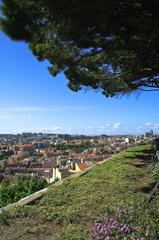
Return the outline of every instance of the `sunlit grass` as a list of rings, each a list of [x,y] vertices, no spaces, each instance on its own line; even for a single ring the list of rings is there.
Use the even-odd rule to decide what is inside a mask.
[[[85,239],[93,223],[105,217],[109,208],[115,208],[119,203],[125,207],[130,206],[139,202],[146,202],[148,197],[148,192],[143,191],[143,187],[152,182],[153,178],[151,171],[147,164],[151,158],[149,154],[150,150],[150,145],[146,145],[140,146],[133,147],[123,152],[102,164],[94,167],[86,174],[78,178],[67,179],[62,185],[58,187],[54,186],[50,187],[49,193],[41,199],[38,204],[17,209],[12,212],[12,216],[16,217],[25,216],[31,217],[34,213],[35,218],[46,222],[48,221],[61,226],[61,233],[60,240],[70,239],[74,240],[79,239]],[[74,235],[70,238],[73,230]],[[141,167],[136,164],[143,164]]]

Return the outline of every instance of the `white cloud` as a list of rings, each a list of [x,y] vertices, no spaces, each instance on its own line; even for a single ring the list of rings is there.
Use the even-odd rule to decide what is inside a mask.
[[[48,107],[44,108],[46,107],[11,107],[7,109],[6,110],[6,111],[18,113],[22,113],[33,112],[50,112],[57,111],[60,110],[54,107],[50,108]]]
[[[16,117],[17,116],[11,115],[0,115],[0,119],[15,119]]]
[[[51,130],[55,131],[59,131],[58,132],[62,130],[62,128],[58,126],[54,126],[56,127],[52,127]]]
[[[94,127],[92,125],[88,125],[84,128],[87,130],[92,130]]]
[[[52,133],[62,133],[62,131],[63,131],[61,127],[55,126],[56,127],[49,128],[45,127],[37,128],[29,128],[25,129],[25,128],[13,130],[10,132],[15,133],[19,133],[30,132],[34,133],[35,132]]]
[[[111,123],[106,123],[104,124],[97,127],[97,128],[102,130],[103,128],[103,130],[106,129],[110,128],[112,125]]]
[[[143,126],[140,126],[136,127],[136,130],[138,131],[143,129]]]
[[[159,123],[154,123],[148,122],[144,124],[145,129],[146,128],[148,128],[151,129],[149,128],[154,129],[159,129]]]
[[[97,128],[100,130],[105,130],[106,128],[106,126],[98,126]]]
[[[72,133],[74,129],[72,128],[67,128],[65,132]]]
[[[74,105],[70,106],[66,105],[62,106],[54,105],[55,106],[45,107],[28,106],[19,106],[4,108],[0,108],[0,112],[7,113],[26,113],[30,112],[28,113],[37,112],[49,112],[66,111],[72,110],[77,111],[75,110],[79,111],[93,109],[96,107],[94,106],[79,106]]]
[[[116,130],[120,129],[122,124],[120,123],[122,122],[117,122],[112,124],[112,128]]]
[[[80,128],[86,130],[90,130],[95,128],[91,125],[81,125]]]
[[[154,125],[150,122],[146,122],[148,123],[145,123],[145,127],[150,127]]]
[[[159,123],[157,123],[153,125],[152,128],[155,129],[159,129]]]
[[[122,126],[124,125],[120,122],[116,122],[114,123],[108,123],[97,126],[93,126],[90,124],[91,125],[87,124],[89,125],[83,125],[80,127],[84,133],[85,132],[88,133],[88,132],[93,134],[96,133],[109,133],[109,134],[113,133],[113,134],[118,132],[119,131],[125,131],[129,129],[125,126]]]
[[[32,115],[31,113],[28,113],[27,116],[28,117],[30,118]]]

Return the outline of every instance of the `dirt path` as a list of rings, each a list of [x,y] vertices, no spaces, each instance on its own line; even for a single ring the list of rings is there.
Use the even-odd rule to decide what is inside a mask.
[[[59,230],[58,226],[55,226],[49,223],[45,224],[41,222],[35,221],[32,219],[12,219],[14,220],[9,220],[7,221],[8,225],[6,224],[1,224],[0,227],[0,240],[55,240],[59,231]]]

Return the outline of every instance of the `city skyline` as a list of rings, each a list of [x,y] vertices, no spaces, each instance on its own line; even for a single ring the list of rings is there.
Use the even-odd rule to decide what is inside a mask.
[[[0,63],[1,68],[0,75],[0,133],[42,132],[95,135],[104,134],[141,134],[152,129],[155,133],[159,133],[159,123],[158,96],[158,92],[145,92],[138,96],[134,94],[128,97],[124,96],[121,98],[105,98],[100,92],[96,92],[92,90],[83,90],[77,93],[70,91],[67,86],[67,80],[62,73],[55,78],[50,75],[47,69],[49,65],[48,61],[43,62],[39,62],[28,49],[27,44],[13,41],[0,32],[0,42],[1,40],[0,51],[1,56]]]

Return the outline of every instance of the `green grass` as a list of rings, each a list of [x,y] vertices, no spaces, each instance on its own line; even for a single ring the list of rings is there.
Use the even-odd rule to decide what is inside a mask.
[[[91,228],[93,223],[97,221],[101,221],[106,215],[108,211],[108,208],[115,208],[119,203],[123,206],[130,206],[137,203],[142,203],[146,202],[149,194],[145,191],[153,181],[153,177],[150,169],[147,164],[151,158],[149,154],[150,150],[150,145],[145,145],[143,146],[139,146],[133,147],[123,152],[102,164],[93,168],[83,176],[66,180],[62,185],[57,187],[55,186],[50,187],[49,193],[41,199],[38,204],[21,208],[15,209],[11,214],[12,217],[22,217],[27,216],[28,218],[34,216],[35,219],[40,219],[45,222],[53,222],[53,224],[58,224],[61,228],[59,240],[82,240],[87,239],[87,235]],[[155,201],[151,204],[158,204],[158,201]]]

